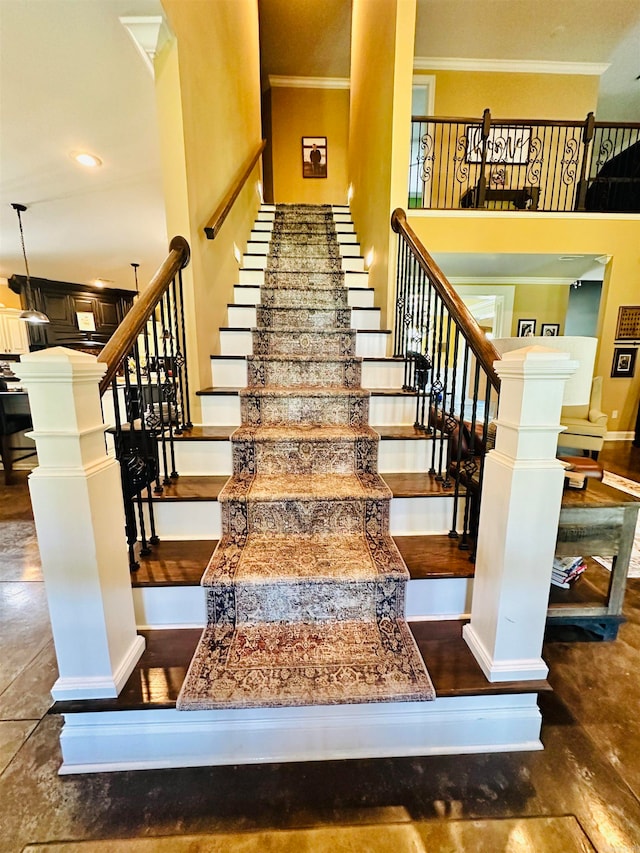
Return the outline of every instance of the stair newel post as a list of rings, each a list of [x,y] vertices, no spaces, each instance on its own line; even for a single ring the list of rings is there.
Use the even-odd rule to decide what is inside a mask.
[[[464,628],[464,638],[490,682],[545,679],[548,669],[541,656],[564,479],[564,469],[556,457],[557,437],[561,430],[560,417],[565,383],[578,366],[566,353],[536,346],[510,351],[493,365],[501,380],[495,449],[487,454],[484,466],[471,620]]]
[[[578,184],[576,207],[577,210],[584,210],[586,202],[586,195],[588,187],[587,172],[589,163],[590,147],[594,136],[595,122],[595,118],[593,112],[589,112],[585,121],[582,134],[582,157],[580,173]]]
[[[90,355],[58,347],[22,356],[21,377],[28,391],[39,464],[30,476],[29,483],[59,672],[51,694],[57,700],[117,697],[144,649],[144,637],[137,636],[126,543],[121,533],[125,526],[120,469],[113,453],[106,450],[99,384],[107,368]]]

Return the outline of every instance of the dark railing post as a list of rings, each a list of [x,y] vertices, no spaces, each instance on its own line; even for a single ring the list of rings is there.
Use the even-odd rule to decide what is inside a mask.
[[[476,201],[475,208],[484,208],[487,184],[486,169],[488,143],[491,127],[491,114],[489,108],[486,108],[483,113],[481,129],[482,146],[482,150],[480,170],[476,196]]]
[[[590,147],[594,134],[595,120],[593,112],[589,112],[586,118],[582,135],[582,159],[576,199],[576,210],[585,210],[586,196],[588,185],[588,181],[587,177],[591,151]]]

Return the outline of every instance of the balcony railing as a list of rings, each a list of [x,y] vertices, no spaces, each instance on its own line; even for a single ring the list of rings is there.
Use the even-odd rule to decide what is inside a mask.
[[[598,123],[591,112],[583,122],[516,119],[493,119],[487,108],[481,118],[413,117],[412,122],[408,207],[416,209],[480,209],[503,210],[640,212],[640,123]]]

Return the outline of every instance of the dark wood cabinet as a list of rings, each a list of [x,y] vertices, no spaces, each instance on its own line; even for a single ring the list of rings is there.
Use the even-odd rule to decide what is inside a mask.
[[[34,307],[49,317],[51,323],[42,325],[29,325],[30,346],[32,350],[55,346],[65,346],[82,347],[96,352],[108,341],[131,306],[135,295],[132,291],[120,289],[105,289],[86,285],[31,277],[31,285]],[[20,295],[23,309],[27,307],[25,293],[26,276],[14,275],[8,280],[11,290]],[[79,327],[78,313],[94,316],[95,330],[84,330]]]

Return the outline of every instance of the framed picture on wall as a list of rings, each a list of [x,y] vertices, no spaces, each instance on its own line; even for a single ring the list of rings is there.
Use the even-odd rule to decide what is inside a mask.
[[[303,178],[327,178],[327,137],[322,137],[310,136],[308,137],[302,137],[302,172]]]
[[[536,319],[518,319],[517,334],[518,337],[525,337],[534,336],[536,331]]]
[[[631,378],[634,377],[637,348],[615,348],[611,373],[611,378]]]
[[[541,336],[559,336],[560,330],[560,324],[551,323],[541,324]]]

